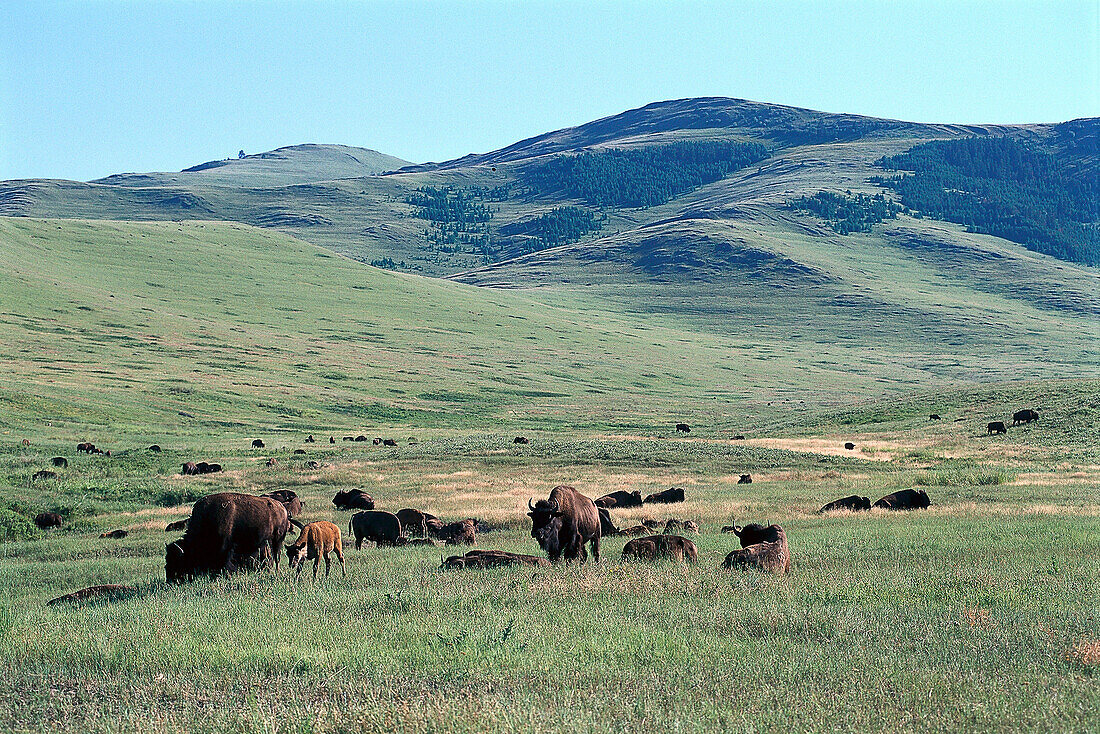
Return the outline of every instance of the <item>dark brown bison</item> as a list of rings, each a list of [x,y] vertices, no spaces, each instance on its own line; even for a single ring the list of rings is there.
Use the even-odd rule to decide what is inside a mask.
[[[147,450],[152,453],[161,453],[162,451],[161,446],[154,444],[149,446]]]
[[[68,466],[68,460],[64,457],[51,457],[51,463],[54,467],[65,468]]]
[[[359,435],[354,438],[354,442],[364,442],[368,441],[368,438],[364,435]]]
[[[221,472],[223,469],[221,465],[216,463],[199,462],[196,464],[197,474],[208,474]]]
[[[306,560],[314,560],[313,577],[316,581],[321,559],[325,559],[326,579],[329,575],[330,565],[329,553],[334,551],[340,562],[344,577],[346,577],[346,569],[342,546],[341,532],[338,526],[328,521],[316,521],[305,525],[296,541],[286,546],[286,551],[290,568],[296,570],[296,576],[299,576]]]
[[[313,435],[309,435],[305,441],[305,443],[315,443],[315,439],[314,439]]]
[[[843,447],[847,450],[854,450],[855,448],[855,444],[851,442],[846,442]]]
[[[59,527],[63,524],[63,519],[61,515],[56,513],[40,513],[34,518],[34,522],[37,527],[44,530],[50,528]]]
[[[128,531],[121,529],[117,529],[112,531],[102,533],[99,537],[102,538],[121,539],[128,536]]]
[[[745,436],[741,434],[737,434],[733,436],[733,440],[745,440]]]
[[[934,413],[929,415],[929,420],[933,420],[936,421],[942,420],[941,416],[938,414]]]
[[[195,462],[187,462],[182,465],[181,474],[184,475],[196,475],[199,473],[197,465]]]
[[[664,504],[676,503],[685,501],[685,492],[683,488],[673,487],[670,489],[648,495],[644,498],[644,503],[666,503]]]
[[[678,432],[686,433],[690,433],[690,428],[687,424],[683,423],[677,423],[674,429]]]
[[[44,480],[49,479],[56,479],[57,475],[55,472],[48,470],[38,470],[32,477],[32,481]]]
[[[548,499],[533,503],[529,500],[529,515],[533,522],[531,534],[547,554],[550,561],[580,559],[581,563],[588,559],[584,544],[589,542],[595,562],[599,560],[601,529],[600,520],[597,508],[591,499],[579,493],[575,488],[568,486],[557,486],[551,492]]]
[[[892,510],[910,510],[928,508],[931,503],[928,494],[923,490],[905,489],[886,495],[874,503],[873,507]]]
[[[336,442],[335,438],[330,436],[329,441],[330,445],[333,444],[337,443]]]
[[[393,439],[384,439],[382,443],[384,446],[391,447],[397,447],[397,442]]]
[[[516,436],[513,441],[514,444],[529,444],[529,439],[525,437],[521,436]]]
[[[21,445],[25,447],[30,446],[31,442],[30,443],[29,439],[24,438],[21,442]]]
[[[251,443],[251,448],[264,448],[265,446],[264,442],[260,439],[254,439]]]
[[[639,491],[628,492],[620,490],[607,494],[593,501],[597,507],[611,508],[610,507],[622,508],[640,506],[644,503]]]
[[[218,493],[206,497],[195,503],[183,538],[166,546],[166,577],[169,582],[180,582],[201,575],[216,576],[221,573],[230,573],[250,558],[258,556],[272,558],[276,572],[279,564],[279,551],[289,527],[289,520],[285,507],[274,499],[234,493]]]
[[[619,530],[614,524],[608,509],[604,507],[598,507],[598,512],[600,520],[601,530],[601,537],[607,537],[619,534]]]
[[[332,501],[333,504],[337,510],[374,510],[375,503],[372,497],[361,490],[357,489],[346,491],[341,491],[337,492]]]
[[[617,534],[624,536],[639,536],[651,533],[653,529],[641,524],[636,525],[625,528],[619,530]]]
[[[402,537],[402,529],[400,521],[396,515],[389,512],[374,510],[367,510],[355,513],[349,523],[349,533],[355,538],[355,549],[360,549],[364,540],[375,542],[379,546],[398,546]]]
[[[733,532],[738,536],[742,548],[731,552],[726,557],[722,567],[729,569],[736,568],[757,568],[764,571],[779,573],[788,573],[790,565],[790,554],[785,533],[781,527],[775,524],[765,527],[754,523],[743,527],[735,526]]]
[[[304,504],[293,490],[285,489],[279,489],[260,496],[272,498],[284,505],[288,513],[288,517],[292,519],[301,515],[303,510]]]
[[[298,455],[303,455],[307,452],[303,449],[294,449],[291,454]]]
[[[998,434],[1007,434],[1007,429],[1004,423],[1000,421],[995,422],[989,422],[987,426],[987,434],[991,435]]]
[[[520,554],[497,550],[472,550],[461,556],[452,556],[443,560],[440,568],[445,570],[462,569],[481,569],[508,566],[549,566],[550,562],[546,559],[538,556]]]
[[[1034,409],[1021,409],[1023,410],[1016,411],[1013,416],[1013,425],[1016,425],[1020,423],[1030,423],[1030,422],[1039,420],[1039,414]]]
[[[695,564],[698,556],[697,549],[693,541],[676,535],[668,534],[636,538],[626,543],[622,553],[623,560],[654,561],[662,558],[679,562],[687,561]]]
[[[681,532],[686,532],[699,533],[699,528],[697,523],[692,520],[682,520],[673,518],[667,521],[662,534],[677,534]]]
[[[740,475],[737,484],[750,484],[753,482],[751,474],[744,474]]]
[[[852,495],[831,502],[822,507],[818,512],[819,514],[841,510],[859,511],[868,510],[872,507],[869,498],[856,495]]]
[[[185,530],[188,524],[189,518],[183,518],[185,519],[178,520],[168,524],[165,529],[166,532],[172,532],[176,531]]]
[[[434,535],[444,541],[446,545],[457,545],[461,544],[472,545],[476,545],[476,531],[477,521],[473,519],[466,519],[442,525],[436,530],[432,531]]]
[[[398,511],[396,514],[400,521],[404,534],[410,537],[426,537],[428,530],[425,514],[418,510],[410,508],[405,508]]]
[[[354,441],[354,437],[350,436],[344,436],[343,438],[342,436],[342,441],[347,442],[352,442]]]
[[[84,442],[77,445],[76,450],[79,453],[85,453],[90,454],[96,451],[96,448],[94,444],[88,442]]]
[[[439,518],[429,513],[424,513],[426,527],[427,525],[428,532],[434,534],[439,532],[443,528],[444,524]]]
[[[382,439],[379,437],[375,437],[372,441],[373,445],[377,446],[382,444]]]

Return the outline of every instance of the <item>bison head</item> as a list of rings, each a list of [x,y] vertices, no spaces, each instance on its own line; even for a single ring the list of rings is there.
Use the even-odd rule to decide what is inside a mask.
[[[756,523],[752,523],[743,527],[735,525],[733,527],[733,533],[739,538],[742,548],[764,542],[773,542],[779,539],[779,534],[782,530],[776,525],[772,525],[765,527]]]
[[[295,569],[305,560],[307,553],[307,549],[305,544],[298,545],[296,544],[286,544],[285,549],[288,558],[288,562],[291,569]]]
[[[533,523],[531,535],[545,551],[551,552],[551,547],[557,544],[559,531],[561,526],[563,513],[555,501],[547,500],[540,500],[533,504],[529,499],[529,510],[528,514]]]
[[[192,565],[183,548],[178,541],[166,545],[166,557],[165,566],[166,580],[170,583],[180,583],[189,579],[192,575]]]

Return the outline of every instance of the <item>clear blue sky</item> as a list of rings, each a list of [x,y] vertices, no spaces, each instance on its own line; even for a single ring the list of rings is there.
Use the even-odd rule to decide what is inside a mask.
[[[1046,122],[1098,115],[1099,2],[828,2],[614,3],[600,2],[366,2],[362,3],[156,2],[7,2],[0,17],[0,179],[27,177],[89,179],[121,171],[175,170],[210,159],[308,141],[366,146],[418,162],[494,149],[529,136],[663,99],[715,95],[922,121],[953,122]]]

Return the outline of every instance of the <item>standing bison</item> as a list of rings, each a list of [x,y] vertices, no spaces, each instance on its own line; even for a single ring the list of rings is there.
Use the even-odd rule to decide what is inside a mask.
[[[34,522],[37,527],[44,530],[55,527],[59,527],[63,524],[63,519],[60,514],[54,513],[40,513],[34,518]]]
[[[987,423],[987,435],[1004,434],[1008,432],[1004,422],[998,421]]]
[[[563,557],[567,560],[578,559],[583,563],[587,558],[585,543],[590,543],[594,560],[599,561],[601,523],[597,508],[591,499],[579,493],[575,488],[567,486],[557,486],[551,492],[548,499],[533,503],[529,500],[529,515],[532,520],[532,536],[547,554],[550,561],[555,562]]]
[[[1015,412],[1013,416],[1013,425],[1035,421],[1039,420],[1039,414],[1034,409],[1024,409]]]
[[[690,428],[687,424],[683,423],[677,423],[675,427],[676,432],[681,433],[690,433]]]
[[[349,533],[355,538],[355,548],[359,551],[364,540],[375,542],[379,546],[395,546],[400,544],[403,537],[400,521],[396,515],[388,512],[373,510],[366,510],[354,514],[349,523]]]
[[[722,566],[727,569],[740,568],[756,568],[764,571],[783,574],[789,572],[790,564],[790,554],[785,533],[781,527],[775,524],[765,527],[755,523],[742,527],[733,525],[733,533],[738,536],[742,549],[729,552]]]
[[[593,501],[597,507],[609,508],[613,507],[618,508],[635,507],[643,505],[643,500],[639,491],[628,492],[620,490],[607,494]]]
[[[927,508],[931,503],[928,494],[923,490],[905,489],[887,495],[875,502],[873,506],[877,508],[893,510],[911,510]]]
[[[169,582],[180,582],[201,575],[216,576],[221,573],[234,571],[243,560],[253,556],[270,554],[277,572],[279,561],[279,551],[289,527],[289,520],[285,507],[274,499],[234,493],[219,493],[203,498],[195,504],[183,538],[166,546],[166,577]]]
[[[251,443],[251,448],[264,448],[265,446],[264,442],[260,439],[254,439]]]
[[[406,508],[398,511],[396,514],[400,521],[404,534],[410,537],[426,537],[428,528],[426,514],[418,510],[410,508]]]

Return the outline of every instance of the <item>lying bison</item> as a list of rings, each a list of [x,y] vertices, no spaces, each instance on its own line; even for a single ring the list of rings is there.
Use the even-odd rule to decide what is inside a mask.
[[[248,558],[268,555],[278,571],[279,551],[289,527],[289,520],[285,507],[274,499],[234,493],[217,493],[204,498],[195,503],[185,534],[181,539],[166,546],[166,577],[169,582],[180,582],[201,575],[215,576],[235,570]]]
[[[404,535],[411,537],[426,537],[428,532],[427,519],[426,514],[416,509],[408,508],[404,508],[395,513],[400,520]]]
[[[216,463],[199,462],[196,464],[197,474],[208,474],[221,472],[223,469],[221,465]]]
[[[730,552],[724,560],[723,567],[728,569],[737,568],[756,568],[767,572],[782,573],[789,573],[790,561],[790,554],[785,533],[781,527],[775,524],[765,527],[754,523],[742,527],[734,525],[733,533],[738,536],[742,549]]]
[[[101,533],[100,538],[122,539],[128,536],[128,531],[123,529],[117,529],[107,532]]]
[[[364,540],[375,542],[379,546],[396,546],[401,544],[402,530],[400,521],[395,514],[383,511],[373,510],[366,510],[354,514],[349,523],[349,533],[355,538],[355,549],[360,549]]]
[[[1030,423],[1030,422],[1039,420],[1039,414],[1034,409],[1024,409],[1015,412],[1013,416],[1013,425],[1016,425],[1020,423]]]
[[[327,579],[330,571],[330,552],[335,552],[340,562],[345,578],[346,574],[345,560],[342,550],[342,542],[340,528],[329,521],[317,521],[304,525],[296,542],[286,545],[286,551],[290,568],[296,570],[296,576],[300,576],[306,560],[314,560],[313,577],[316,581],[321,559],[324,558]]]
[[[854,450],[856,445],[852,442],[846,442],[843,447],[847,450]]]
[[[397,447],[397,442],[393,439],[383,439],[382,445],[389,447]]]
[[[34,522],[37,527],[44,530],[48,528],[59,527],[63,524],[63,519],[61,515],[57,513],[40,513],[34,518]]]
[[[372,497],[361,490],[357,489],[347,491],[338,491],[332,501],[333,504],[337,510],[373,510],[376,505]]]
[[[66,458],[58,456],[50,459],[51,463],[54,467],[65,468],[68,466],[68,462]]]
[[[673,487],[669,489],[648,495],[644,498],[644,503],[664,503],[668,504],[681,502],[685,502],[685,492],[683,488]]]
[[[33,474],[32,481],[46,480],[49,479],[56,479],[58,475],[54,472],[49,470],[39,470]]]
[[[529,515],[532,520],[531,535],[547,554],[550,561],[579,559],[583,563],[587,558],[585,544],[590,543],[595,562],[599,560],[601,526],[598,509],[591,499],[579,493],[575,488],[563,485],[554,488],[547,499],[533,503],[529,500]]]
[[[181,472],[182,475],[196,475],[200,472],[198,472],[197,464],[194,462],[187,462],[182,465]]]
[[[445,570],[460,569],[480,569],[507,566],[549,566],[550,562],[546,559],[538,556],[520,554],[497,550],[472,550],[461,556],[452,556],[442,560],[441,569]]]
[[[651,533],[653,529],[643,524],[636,525],[621,529],[617,533],[618,535],[634,537],[644,535]]]
[[[739,476],[737,484],[750,484],[753,482],[751,474],[743,474]]]
[[[1004,434],[1008,432],[1004,422],[998,421],[987,423],[987,435]]]
[[[682,520],[674,518],[667,520],[662,533],[672,535],[682,532],[686,532],[699,533],[699,528],[697,523],[692,520]]]
[[[873,507],[892,510],[911,510],[927,508],[931,504],[930,499],[925,490],[905,489],[886,495],[874,503]]]
[[[818,514],[842,510],[859,511],[868,510],[872,507],[869,498],[856,495],[851,495],[831,502],[822,507],[818,512]]]
[[[636,538],[626,543],[622,553],[623,560],[653,561],[660,559],[673,560],[679,562],[687,561],[694,564],[697,560],[697,549],[693,541],[676,535],[652,535],[652,536]]]
[[[609,508],[613,507],[618,508],[636,507],[643,505],[643,500],[639,491],[628,492],[620,490],[605,495],[595,500],[594,503],[597,507]]]
[[[476,545],[476,529],[477,521],[473,519],[466,519],[454,522],[447,524],[441,524],[439,528],[432,531],[434,535],[444,541],[446,545],[458,545],[462,544],[471,545]]]
[[[147,450],[152,453],[161,453],[162,451],[161,447],[156,444],[151,444]]]

